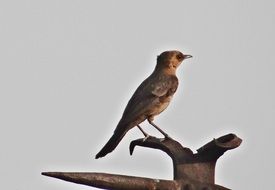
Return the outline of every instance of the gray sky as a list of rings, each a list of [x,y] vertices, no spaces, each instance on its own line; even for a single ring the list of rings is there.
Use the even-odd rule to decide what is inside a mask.
[[[17,0],[0,2],[0,123],[1,128],[0,139],[0,172],[1,180],[0,189],[23,190],[21,189],[60,190],[67,189],[74,190],[94,188],[77,185],[39,175],[43,171],[93,171],[159,178],[172,179],[172,161],[163,152],[137,148],[133,156],[129,156],[128,147],[131,140],[142,137],[138,129],[132,129],[126,136],[114,152],[99,160],[93,158],[110,137],[129,99],[136,88],[153,70],[157,55],[166,50],[177,49],[195,56],[183,64],[178,71],[180,86],[169,108],[154,121],[172,137],[194,150],[216,137],[232,132],[244,139],[243,144],[236,150],[227,152],[217,163],[216,183],[234,189],[270,189],[275,186],[275,168],[273,163],[275,157],[273,137],[275,121],[274,49],[275,39],[275,14],[273,1],[223,0],[201,1],[141,1],[137,2],[121,1],[96,1],[84,0],[80,1],[62,0]],[[143,128],[153,135],[162,136],[145,122]]]

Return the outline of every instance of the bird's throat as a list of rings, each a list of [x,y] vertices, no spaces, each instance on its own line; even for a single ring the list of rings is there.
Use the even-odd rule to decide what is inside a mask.
[[[170,68],[166,68],[162,69],[162,72],[166,75],[176,75],[176,68],[174,68],[168,67]]]

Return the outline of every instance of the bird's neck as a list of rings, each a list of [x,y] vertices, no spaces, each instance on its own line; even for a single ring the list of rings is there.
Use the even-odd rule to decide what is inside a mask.
[[[166,75],[174,75],[174,76],[176,75],[176,71],[179,64],[174,64],[174,62],[157,62],[157,64],[155,68],[154,72],[162,74],[160,73],[162,73]]]
[[[176,76],[176,70],[170,69],[155,69],[153,73],[156,75],[162,75],[169,76],[167,75],[171,76],[169,75],[173,76]]]
[[[170,69],[165,69],[163,72],[168,75],[175,75],[176,77],[176,69],[172,68],[168,68]]]
[[[172,75],[176,76],[176,68],[156,68],[154,72],[158,74],[168,75]]]

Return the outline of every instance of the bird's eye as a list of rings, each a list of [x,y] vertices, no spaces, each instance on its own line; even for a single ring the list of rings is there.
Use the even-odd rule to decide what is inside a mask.
[[[177,57],[177,59],[181,60],[183,57],[181,54],[179,54],[175,57]]]

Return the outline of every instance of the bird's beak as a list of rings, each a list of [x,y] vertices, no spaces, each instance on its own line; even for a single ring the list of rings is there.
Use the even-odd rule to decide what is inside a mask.
[[[192,58],[194,56],[190,55],[184,55],[184,59]]]

